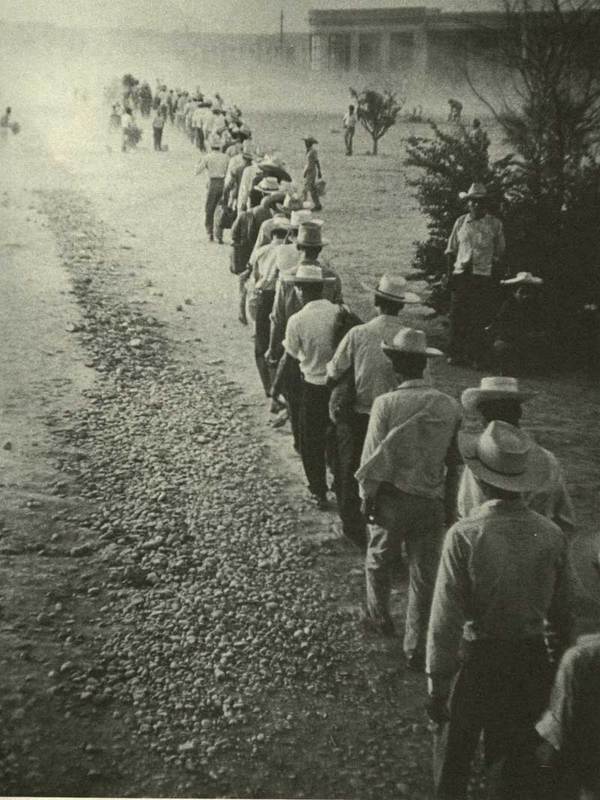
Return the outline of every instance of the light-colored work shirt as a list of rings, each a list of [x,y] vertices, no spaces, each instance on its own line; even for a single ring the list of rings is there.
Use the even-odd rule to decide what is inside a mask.
[[[445,253],[455,255],[454,274],[462,274],[467,266],[471,263],[473,275],[486,276],[491,276],[493,264],[503,256],[505,249],[505,242],[502,222],[497,218],[486,213],[481,219],[475,219],[468,213],[456,219]]]
[[[343,118],[343,124],[344,128],[354,130],[358,121],[358,117],[356,112],[351,113],[347,111]]]
[[[565,768],[577,771],[577,778],[580,786],[588,790],[600,791],[600,632],[579,637],[575,645],[567,650],[562,659],[556,675],[548,707],[536,727],[537,733],[563,755]]]
[[[430,691],[446,695],[452,677],[457,671],[461,636],[470,641],[483,639],[512,643],[544,636],[545,619],[563,640],[567,640],[571,626],[570,600],[571,592],[567,539],[559,527],[546,518],[529,509],[521,500],[487,500],[473,516],[458,522],[447,532],[435,587],[427,640],[427,672],[431,678]]]
[[[253,269],[253,276],[256,289],[275,291],[278,273],[277,264],[277,254],[282,245],[280,241],[273,241],[252,252],[249,262]]]
[[[389,483],[405,493],[443,500],[445,495],[446,466],[460,463],[456,440],[462,417],[461,408],[457,401],[429,385],[422,379],[406,380],[395,390],[379,396],[373,402],[359,469],[356,475],[362,497],[374,497],[381,483]]]
[[[327,366],[328,377],[338,381],[349,369],[353,368],[356,396],[354,409],[357,413],[369,414],[374,400],[379,396],[397,388],[398,380],[390,360],[384,353],[381,347],[382,341],[391,341],[400,330],[405,327],[396,316],[378,315],[368,322],[351,328],[341,341],[332,359]]]
[[[218,151],[212,151],[200,160],[197,169],[197,174],[205,170],[206,170],[209,179],[220,178],[224,179],[227,169],[229,158],[226,154]]]
[[[284,349],[291,356],[299,361],[299,365],[305,382],[316,385],[325,385],[327,380],[326,366],[333,354],[333,338],[336,319],[340,308],[324,298],[309,302],[289,319],[284,342]]]
[[[528,507],[556,523],[565,533],[569,534],[573,532],[575,527],[575,514],[572,502],[567,489],[563,472],[556,456],[548,450],[542,449],[548,461],[548,477],[545,483],[533,492],[523,494],[523,500]],[[461,479],[458,492],[457,505],[459,516],[463,518],[471,515],[485,500],[485,495],[470,469],[465,467]]]
[[[260,169],[256,163],[251,163],[243,170],[239,184],[238,197],[238,212],[240,212],[247,209],[249,198],[253,183],[254,178],[258,175]]]
[[[281,356],[286,327],[289,319],[303,307],[292,282],[282,281],[280,276],[277,281],[275,297],[271,314],[271,326],[269,352],[270,359],[278,360]],[[322,268],[324,277],[332,277],[336,280],[324,284],[323,297],[336,305],[343,304],[342,287],[341,280],[337,272],[320,259],[316,264]],[[302,262],[297,258],[302,256],[294,245],[282,245],[278,254],[278,268],[289,277],[294,274]],[[296,251],[296,257],[293,265],[288,266],[286,262],[291,256],[292,246]]]

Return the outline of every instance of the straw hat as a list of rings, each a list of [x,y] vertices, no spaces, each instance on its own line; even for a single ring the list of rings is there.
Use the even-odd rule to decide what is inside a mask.
[[[272,167],[281,168],[285,167],[285,163],[279,155],[275,154],[271,154],[263,157],[259,162],[259,167]]]
[[[482,434],[459,432],[458,442],[460,451],[465,463],[476,477],[493,486],[513,492],[522,492],[535,490],[547,480],[549,468],[549,462],[543,450],[522,430],[504,421],[495,420],[490,423]]]
[[[322,223],[315,220],[311,220],[309,221],[305,221],[300,224],[296,245],[299,247],[303,246],[310,247],[322,247],[328,244],[328,241],[322,238]]]
[[[321,283],[331,283],[335,281],[335,277],[324,277],[322,267],[315,264],[309,264],[301,263],[298,267],[297,271],[293,274],[283,276],[283,281],[297,285]]]
[[[543,284],[543,279],[534,275],[530,272],[523,271],[517,273],[517,275],[511,278],[500,281],[501,284],[506,285],[533,285],[538,286]]]
[[[282,215],[275,215],[272,219],[272,224],[271,231],[288,231],[290,227],[290,222],[288,218]]]
[[[460,192],[458,197],[462,200],[467,200],[475,198],[483,199],[488,197],[487,189],[483,183],[475,182],[469,188],[468,192]]]
[[[486,400],[514,400],[520,403],[526,402],[535,396],[535,392],[525,391],[521,390],[517,379],[512,377],[497,376],[493,377],[485,377],[481,379],[479,388],[469,388],[462,392],[461,401],[463,406],[467,411],[472,412],[476,411],[479,403]]]
[[[421,301],[418,295],[407,290],[408,282],[402,276],[391,276],[385,273],[381,278],[375,290],[375,297],[381,299],[406,303],[420,303]]]
[[[382,342],[381,347],[386,355],[391,356],[396,353],[407,353],[424,355],[428,357],[440,357],[444,355],[440,350],[427,346],[426,335],[423,331],[410,328],[402,328],[394,337],[391,343]]]
[[[261,192],[265,194],[271,194],[275,192],[279,191],[279,183],[275,177],[270,176],[268,177],[264,177],[254,188]]]
[[[290,217],[290,228],[299,228],[300,225],[305,222],[312,221],[318,224],[321,224],[321,221],[312,218],[312,211],[308,209],[301,209],[296,211],[292,211]]]
[[[276,204],[276,209],[288,215],[294,211],[298,211],[304,209],[304,202],[301,196],[297,193],[287,193],[284,199],[283,203]]]

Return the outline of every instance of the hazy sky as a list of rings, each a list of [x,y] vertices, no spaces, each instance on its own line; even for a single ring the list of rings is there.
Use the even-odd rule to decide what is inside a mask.
[[[431,6],[451,11],[484,9],[496,6],[495,0],[353,0],[0,0],[0,18],[9,21],[30,22],[34,21],[79,27],[143,27],[168,30],[180,30],[188,26],[192,29],[244,32],[258,32],[273,33],[279,29],[279,11],[284,8],[286,30],[307,30],[307,10],[314,8],[413,6]]]

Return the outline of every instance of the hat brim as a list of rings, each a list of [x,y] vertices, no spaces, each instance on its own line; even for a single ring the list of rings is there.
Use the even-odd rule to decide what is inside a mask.
[[[506,400],[512,400],[521,403],[529,401],[536,396],[536,392],[520,391],[510,391],[499,389],[486,390],[476,387],[465,389],[461,396],[461,402],[466,411],[472,412],[476,411],[479,403],[483,401]]]
[[[481,461],[477,454],[477,445],[480,434],[460,431],[458,435],[458,443],[460,452],[465,464],[471,471],[475,477],[493,486],[507,491],[518,492],[533,491],[541,486],[548,480],[549,470],[549,463],[543,448],[533,443],[527,459],[527,465],[525,471],[517,475],[510,475],[495,471]]]
[[[388,357],[391,356],[401,354],[406,354],[423,355],[429,358],[434,358],[443,357],[444,353],[436,348],[430,347],[426,347],[424,351],[408,350],[404,348],[399,348],[382,342],[381,347],[383,351]]]
[[[307,247],[322,247],[326,246],[330,244],[329,240],[324,239],[318,243],[304,243],[298,242],[296,243],[298,248]]]
[[[459,199],[463,200],[476,199],[486,199],[490,196],[487,194],[473,193],[463,192],[459,192]]]
[[[279,188],[262,188],[258,185],[253,188],[263,194],[273,194],[279,191]]]
[[[520,285],[541,286],[544,281],[540,278],[536,278],[532,280],[531,278],[527,279],[507,279],[499,281],[503,285]]]
[[[401,296],[392,294],[375,289],[375,297],[390,301],[408,304],[418,304],[422,302],[421,298],[416,294],[412,292],[406,292]]]
[[[292,283],[296,285],[311,284],[329,284],[335,282],[335,277],[332,276],[324,277],[320,279],[298,277],[295,275],[285,275],[281,277],[282,281],[286,283]]]

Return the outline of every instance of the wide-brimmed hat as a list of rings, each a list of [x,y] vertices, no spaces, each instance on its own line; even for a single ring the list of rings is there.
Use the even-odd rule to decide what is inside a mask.
[[[254,148],[252,143],[248,140],[243,142],[242,151],[242,156],[248,160],[252,160],[255,156]]]
[[[289,215],[294,211],[298,211],[304,209],[304,202],[301,196],[297,193],[287,193],[282,203],[277,203],[275,207],[279,212]]]
[[[375,297],[381,299],[406,303],[420,303],[421,301],[418,295],[407,290],[408,282],[402,276],[391,276],[384,273],[375,289]]]
[[[290,227],[290,222],[288,218],[282,215],[276,215],[272,219],[271,231],[288,231]]]
[[[331,276],[324,276],[322,268],[315,264],[309,264],[301,263],[294,274],[285,275],[281,278],[285,282],[297,285],[321,283],[331,283],[335,281],[335,277]]]
[[[209,145],[211,149],[221,149],[222,145],[221,138],[216,134],[212,134],[209,140]]]
[[[472,184],[467,192],[460,192],[458,197],[462,200],[466,200],[470,199],[477,198],[483,199],[488,197],[488,192],[486,186],[482,183],[476,182]]]
[[[261,192],[265,194],[271,194],[275,192],[279,191],[279,183],[276,178],[272,176],[268,176],[263,178],[254,188]]]
[[[526,432],[504,421],[494,419],[480,435],[466,432],[459,432],[458,443],[461,454],[466,465],[476,477],[495,487],[514,492],[532,491],[544,484],[548,477],[549,462],[542,448],[534,442]]]
[[[439,357],[443,356],[443,352],[436,348],[428,347],[425,333],[420,330],[409,328],[403,328],[396,334],[391,342],[382,341],[381,346],[385,354],[389,356],[400,353],[420,354],[429,357]]]
[[[534,275],[530,272],[523,271],[517,273],[517,275],[511,278],[500,281],[501,284],[506,285],[533,285],[538,286],[543,284],[543,279]]]
[[[476,411],[478,404],[483,401],[490,400],[513,400],[520,403],[526,402],[535,396],[534,392],[521,390],[517,378],[501,376],[482,377],[479,387],[469,388],[462,392],[461,401],[463,406],[467,411],[472,412]]]
[[[328,244],[328,241],[322,238],[322,224],[320,221],[312,220],[300,222],[298,235],[296,243],[297,247],[305,246],[308,247],[322,247]]]
[[[303,138],[304,142],[312,145],[313,144],[318,144],[318,140],[316,140],[311,134],[310,136],[304,137]]]
[[[258,163],[258,167],[270,167],[281,168],[285,167],[285,163],[279,155],[275,154],[270,154],[264,156]]]
[[[322,221],[314,219],[312,215],[312,210],[303,208],[299,210],[292,210],[290,217],[290,228],[299,228],[300,225],[305,222],[312,221],[320,225]]]

